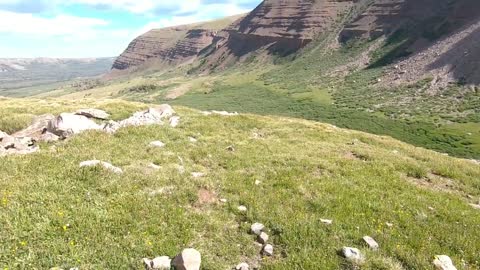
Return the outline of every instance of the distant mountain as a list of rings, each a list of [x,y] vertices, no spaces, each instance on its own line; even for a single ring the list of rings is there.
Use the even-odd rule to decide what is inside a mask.
[[[12,58],[4,59],[0,58],[0,95],[2,95],[2,90],[7,90],[11,91],[17,89],[34,86],[38,86],[58,82],[66,81],[78,78],[83,78],[99,76],[109,71],[115,59],[111,58],[62,59],[54,58],[32,58],[28,59],[16,58]]]

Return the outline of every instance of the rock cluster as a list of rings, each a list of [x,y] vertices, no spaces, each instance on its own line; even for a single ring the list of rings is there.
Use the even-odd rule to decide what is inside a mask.
[[[42,115],[35,118],[30,126],[11,135],[5,133],[0,131],[0,156],[11,154],[29,154],[38,151],[39,147],[35,144],[38,142],[50,142],[57,141],[88,130],[97,130],[109,133],[114,133],[121,128],[131,126],[158,125],[164,124],[164,120],[168,121],[172,127],[178,126],[180,119],[178,116],[174,116],[175,112],[170,105],[164,104],[133,114],[130,118],[118,122],[112,121],[98,125],[93,119],[102,120],[107,120],[111,117],[107,112],[97,109],[81,109],[74,113],[62,113],[57,116],[49,114]],[[161,147],[159,142],[153,142],[151,146]]]
[[[201,256],[200,252],[192,248],[185,249],[172,260],[167,256],[157,257],[153,259],[145,258],[143,260],[144,265],[147,270],[169,270],[173,267],[177,270],[199,270],[201,265]]]

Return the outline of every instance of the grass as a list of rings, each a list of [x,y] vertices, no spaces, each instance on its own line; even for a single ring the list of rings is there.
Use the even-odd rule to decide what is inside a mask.
[[[368,257],[361,269],[430,269],[434,254],[448,254],[463,269],[479,269],[478,251],[480,244],[478,211],[467,205],[480,197],[480,171],[477,164],[408,145],[387,137],[381,137],[298,119],[244,115],[236,117],[205,116],[196,111],[182,107],[175,107],[182,119],[181,125],[175,129],[165,126],[126,128],[113,135],[96,132],[88,132],[51,146],[43,144],[39,153],[27,156],[12,156],[0,159],[0,242],[0,269],[48,269],[52,267],[91,269],[142,269],[141,258],[162,255],[173,256],[185,247],[192,246],[199,250],[203,257],[202,269],[229,269],[242,261],[256,261],[259,250],[248,230],[252,222],[265,223],[275,248],[275,256],[261,260],[262,269],[354,269],[336,253],[343,245],[359,247]],[[86,100],[80,105],[76,101],[54,100],[45,101],[4,99],[0,101],[1,114],[12,116],[0,123],[0,131],[15,128],[16,115],[66,111],[85,106],[104,108],[118,118],[145,107],[145,104],[111,100],[105,101]],[[108,161],[124,170],[124,175],[115,175],[101,169],[79,169],[79,163],[90,158]],[[360,242],[363,235],[370,235],[378,241],[381,247],[378,252],[371,252]],[[154,139],[167,143],[164,149],[152,149],[147,146]],[[320,218],[334,219],[332,226],[321,225]],[[205,172],[204,178],[191,178],[190,172]],[[162,167],[157,171],[147,168],[152,161]],[[200,200],[199,193],[207,193],[213,200]],[[237,212],[238,205],[247,205],[247,213]],[[229,199],[225,205],[216,201],[221,198]],[[185,167],[184,175],[177,169],[180,164]],[[188,142],[190,136],[197,138],[197,143]],[[234,144],[234,153],[225,149]],[[263,181],[256,187],[255,180]],[[387,222],[395,224],[390,229]]]

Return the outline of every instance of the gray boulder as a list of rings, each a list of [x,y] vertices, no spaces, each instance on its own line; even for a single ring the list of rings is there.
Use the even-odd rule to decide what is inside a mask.
[[[350,247],[343,247],[342,250],[342,255],[349,261],[355,263],[361,263],[364,261],[364,257],[362,253],[361,253],[359,249]]]
[[[71,135],[80,133],[89,130],[100,130],[101,126],[98,125],[93,121],[85,116],[68,113],[62,113],[57,117],[49,122],[48,126],[47,131],[61,137],[65,138]]]
[[[51,114],[46,114],[35,117],[31,124],[31,125],[24,129],[13,134],[11,135],[14,137],[29,137],[36,141],[43,141],[44,137],[43,135],[47,132],[47,127],[48,129],[49,122],[55,119],[55,116]]]
[[[151,260],[147,258],[144,258],[143,260],[145,267],[146,270],[170,270],[171,268],[171,259],[167,256],[161,256],[163,257],[158,257]]]
[[[101,120],[106,120],[110,119],[110,114],[102,110],[97,109],[93,109],[89,108],[90,109],[81,109],[76,111],[75,114],[77,115],[81,115],[89,118],[93,118]]]

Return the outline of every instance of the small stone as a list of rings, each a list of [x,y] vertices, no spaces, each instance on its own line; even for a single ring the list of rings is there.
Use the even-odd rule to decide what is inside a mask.
[[[386,226],[390,227],[390,228],[394,226],[394,224],[389,222],[384,223],[386,224]]]
[[[251,225],[251,233],[256,235],[259,236],[261,234],[265,227],[263,224],[259,223],[255,223]]]
[[[151,163],[147,166],[152,169],[157,170],[161,169],[161,166],[157,165],[153,163]]]
[[[250,268],[248,264],[244,262],[245,263],[241,263],[239,264],[234,268],[237,270],[249,270]]]
[[[476,209],[480,210],[480,204],[470,204],[470,206],[474,208],[475,209]]]
[[[220,199],[220,202],[225,203],[227,203],[227,199],[222,199],[224,198]]]
[[[255,182],[255,186],[256,184],[257,186],[261,184],[262,182],[260,180],[256,180]]]
[[[378,244],[372,237],[368,236],[364,236],[363,239],[364,241],[371,249],[376,250],[380,247],[379,246]]]
[[[170,270],[171,268],[171,259],[167,256],[161,256],[163,257],[158,257],[152,260],[148,259],[149,258],[144,258],[143,261],[147,270]]]
[[[356,248],[347,247],[343,247],[342,250],[342,255],[349,261],[355,263],[360,263],[364,261],[364,258],[360,251]]]
[[[333,220],[325,219],[320,219],[321,222],[327,225],[329,225],[333,224]]]
[[[247,207],[242,205],[238,207],[238,210],[241,212],[246,212],[247,211]]]
[[[235,151],[235,147],[232,145],[231,145],[226,148],[226,149],[231,152],[234,152]]]
[[[259,236],[258,234],[257,241],[258,242],[262,244],[267,244],[267,243],[269,239],[269,235],[264,232],[261,232]]]
[[[197,139],[193,137],[189,137],[189,141],[192,143],[196,143],[198,140]]]
[[[273,256],[274,249],[272,245],[270,244],[268,244],[263,247],[262,253],[267,256]]]
[[[163,142],[159,141],[154,141],[150,143],[151,148],[152,147],[156,147],[160,148],[165,147],[165,144]]]
[[[433,263],[436,269],[439,270],[456,270],[458,269],[454,266],[452,261],[451,258],[445,255],[436,255]]]
[[[174,128],[177,127],[180,123],[180,117],[178,116],[174,116],[170,118],[169,122],[170,126]]]
[[[123,172],[123,170],[117,167],[116,167],[109,163],[97,160],[93,160],[89,161],[85,161],[80,163],[80,168],[88,167],[92,167],[101,166],[110,171],[117,174],[122,174]]]
[[[172,264],[175,268],[177,270],[198,270],[200,269],[201,261],[201,254],[197,250],[190,248],[189,249],[185,249],[173,259]]]
[[[200,178],[205,176],[205,174],[200,172],[195,172],[191,173],[192,177],[196,178]]]

